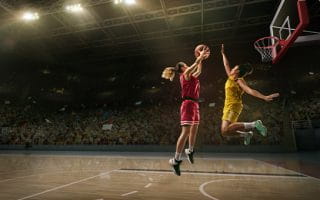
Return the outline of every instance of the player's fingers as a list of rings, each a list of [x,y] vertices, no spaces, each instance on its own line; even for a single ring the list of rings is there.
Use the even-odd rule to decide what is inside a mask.
[[[267,96],[266,101],[268,102],[273,100],[272,96],[270,95],[271,96]]]

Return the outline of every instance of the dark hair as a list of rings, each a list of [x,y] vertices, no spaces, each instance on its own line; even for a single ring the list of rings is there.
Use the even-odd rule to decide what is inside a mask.
[[[181,68],[185,66],[186,64],[183,62],[178,62],[175,67],[175,71],[179,73],[182,73],[183,72]]]
[[[241,78],[247,75],[252,73],[253,72],[253,68],[251,64],[250,63],[246,63],[244,64],[240,64],[239,67],[239,78]]]

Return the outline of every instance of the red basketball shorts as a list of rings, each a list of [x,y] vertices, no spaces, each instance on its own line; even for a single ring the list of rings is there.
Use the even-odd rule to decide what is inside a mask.
[[[181,121],[181,125],[190,125],[199,124],[200,118],[199,106],[198,102],[197,102],[190,100],[184,100],[181,105],[180,109]]]

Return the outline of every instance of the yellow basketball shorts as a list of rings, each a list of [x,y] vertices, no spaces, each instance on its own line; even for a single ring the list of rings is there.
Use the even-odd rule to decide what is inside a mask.
[[[240,115],[243,108],[243,105],[238,103],[234,103],[230,104],[225,104],[223,111],[223,115],[222,120],[229,121],[233,123],[233,122],[237,122],[239,115]]]

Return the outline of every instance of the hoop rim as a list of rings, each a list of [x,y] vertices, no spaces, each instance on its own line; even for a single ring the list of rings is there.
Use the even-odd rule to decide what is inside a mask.
[[[280,41],[280,39],[278,37],[274,36],[267,36],[265,37],[264,37],[257,39],[254,43],[255,48],[262,49],[268,49],[273,48],[279,45]],[[267,39],[275,39],[276,42],[272,45],[268,46],[257,46],[257,44],[260,40],[261,41]]]

